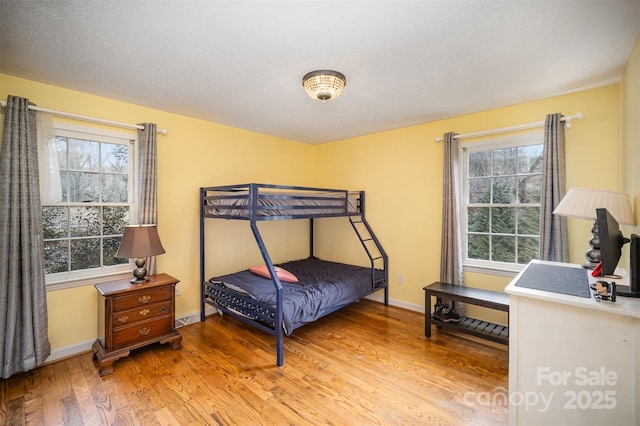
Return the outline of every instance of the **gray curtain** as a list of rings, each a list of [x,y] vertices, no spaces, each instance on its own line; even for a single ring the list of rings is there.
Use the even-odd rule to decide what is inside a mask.
[[[39,186],[39,169],[37,151],[36,112],[28,110],[30,100],[9,95],[5,109],[2,142],[0,150],[0,362],[2,378],[7,378],[17,372],[31,370],[44,362],[51,352],[48,336],[48,320],[45,285],[43,232]]]
[[[540,259],[549,261],[568,262],[569,258],[568,251],[568,233],[565,217],[551,214],[565,194],[566,188],[565,147],[565,129],[564,124],[561,120],[562,114],[556,113],[547,115],[545,122],[544,148],[543,155],[541,203],[540,220]]]
[[[440,282],[458,285],[463,285],[462,257],[459,213],[460,203],[459,167],[458,152],[458,143],[453,132],[444,134],[443,188],[442,230],[440,273]],[[465,313],[463,303],[456,303],[455,308],[461,314]]]
[[[157,224],[157,125],[152,123],[140,123],[145,128],[138,131],[140,185],[139,190],[139,224]],[[149,274],[157,274],[156,257],[146,258],[146,267]]]

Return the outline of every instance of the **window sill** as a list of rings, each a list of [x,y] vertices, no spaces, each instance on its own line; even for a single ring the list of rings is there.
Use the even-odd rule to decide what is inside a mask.
[[[91,277],[85,277],[60,281],[51,282],[46,284],[46,291],[48,292],[90,285],[94,285],[98,283],[131,277],[131,271],[126,272],[117,272],[106,275],[99,275]]]
[[[475,265],[465,264],[463,266],[463,271],[466,272],[478,273],[499,276],[514,278],[525,266],[519,269],[516,267],[512,268],[508,268],[496,266]]]

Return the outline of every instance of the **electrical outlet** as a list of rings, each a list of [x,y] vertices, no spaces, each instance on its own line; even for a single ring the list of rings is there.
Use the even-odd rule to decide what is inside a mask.
[[[404,284],[404,275],[402,274],[398,274],[397,279],[397,283],[400,284]]]
[[[175,289],[175,294],[176,296],[180,295],[180,288],[179,284],[176,284]]]

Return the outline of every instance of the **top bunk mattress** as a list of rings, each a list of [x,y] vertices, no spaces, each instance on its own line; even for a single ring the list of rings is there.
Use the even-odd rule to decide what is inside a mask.
[[[275,265],[292,273],[298,278],[299,282],[295,283],[282,282],[283,294],[283,320],[285,333],[289,334],[296,328],[302,325],[313,321],[338,308],[358,300],[372,293],[372,270],[369,268],[321,260],[316,258],[303,259]],[[237,273],[211,278],[210,282],[220,284],[244,293],[261,302],[272,306],[276,306],[276,293],[273,281],[269,278],[263,278],[246,270]],[[375,274],[384,274],[379,270],[375,270]]]
[[[289,187],[274,185],[250,184],[237,186],[203,188],[203,213],[205,217],[234,218],[300,218],[330,216],[341,216],[359,214],[361,207],[361,193],[338,190],[296,187]]]

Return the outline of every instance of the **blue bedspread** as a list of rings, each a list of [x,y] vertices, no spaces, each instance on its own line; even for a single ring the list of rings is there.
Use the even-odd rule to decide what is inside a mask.
[[[373,292],[370,268],[325,261],[314,258],[288,262],[276,265],[294,274],[299,279],[298,283],[282,283],[284,304],[283,305],[284,327],[286,334],[290,334],[296,328],[304,324],[311,322],[339,308],[355,301]],[[275,288],[271,279],[259,277],[248,270],[210,279],[220,281],[238,287],[256,299],[264,303],[275,306],[276,302]],[[375,270],[381,277],[384,272]]]

